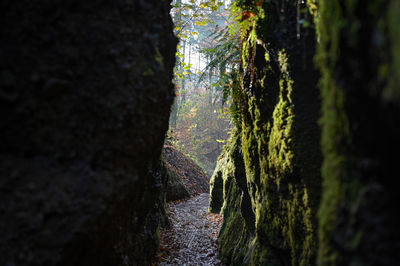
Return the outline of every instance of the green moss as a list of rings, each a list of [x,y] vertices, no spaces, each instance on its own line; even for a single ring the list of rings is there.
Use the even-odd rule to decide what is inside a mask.
[[[279,57],[280,67],[282,72],[282,76],[279,82],[280,91],[279,94],[279,101],[273,113],[273,125],[269,139],[269,154],[268,159],[270,167],[274,168],[275,172],[277,185],[279,190],[280,177],[293,171],[293,158],[292,135],[293,135],[292,128],[294,116],[293,111],[293,107],[291,97],[293,81],[288,77],[288,71],[287,58],[284,51],[279,51]]]
[[[390,48],[391,46],[390,55],[390,59],[389,63],[390,65],[388,75],[383,77],[382,80],[388,79],[388,83],[383,92],[383,96],[386,101],[400,100],[400,86],[397,85],[400,84],[400,38],[397,36],[400,36],[400,27],[397,25],[400,25],[400,18],[399,14],[400,10],[400,1],[391,1],[388,8],[388,12],[386,21],[385,25],[388,25],[389,38]],[[384,62],[380,65],[386,65]]]
[[[229,147],[225,149],[219,160],[213,176],[214,180],[211,189],[212,198],[211,205],[215,204],[217,196],[224,201],[221,210],[224,220],[220,233],[218,243],[220,255],[223,262],[227,264],[239,264],[244,258],[248,250],[248,243],[252,237],[251,227],[254,226],[254,220],[251,219],[252,211],[246,207],[249,202],[246,185],[246,180],[244,170],[244,166],[240,150],[241,146],[240,135],[240,131],[235,131],[231,138]],[[216,182],[222,182],[222,184],[217,185]]]
[[[266,237],[268,244],[288,252],[291,265],[308,265],[312,259],[315,253],[315,235],[311,209],[309,205],[307,190],[304,186],[289,182],[286,179],[293,175],[294,167],[294,151],[293,140],[294,136],[293,123],[295,119],[292,101],[293,83],[289,75],[289,70],[288,59],[284,50],[278,52],[278,60],[281,73],[279,84],[279,100],[275,106],[272,116],[272,126],[269,132],[266,128],[257,131],[258,140],[264,139],[268,147],[268,152],[263,155],[260,159],[261,171],[262,190],[268,192],[263,195],[261,208],[257,212],[257,224],[259,235]],[[263,262],[268,251],[260,252],[259,259],[254,256],[253,260],[255,264]],[[262,119],[257,113],[258,112],[253,110],[255,121]],[[259,150],[265,143],[263,143],[259,146]],[[266,245],[265,240],[261,244]],[[270,253],[269,260],[272,260]]]
[[[220,256],[222,258],[222,262],[228,265],[236,264],[240,264],[247,252],[247,246],[250,236],[249,232],[246,230],[245,221],[240,212],[241,200],[241,192],[233,179],[226,180],[225,184],[227,189],[227,195],[230,195],[225,202],[223,214],[224,216],[224,222],[220,232],[218,241]]]
[[[250,183],[258,183],[258,170],[257,172],[258,166],[258,157],[257,150],[258,143],[251,126],[246,126],[243,122],[242,144],[242,148],[246,170],[246,174],[247,180]]]
[[[319,242],[318,263],[322,265],[337,265],[338,259],[338,254],[331,244],[337,220],[338,205],[342,197],[342,185],[341,177],[345,175],[347,158],[346,157],[346,148],[349,142],[349,130],[348,119],[344,111],[344,101],[343,92],[338,88],[333,79],[330,70],[336,62],[336,58],[338,49],[339,31],[343,25],[340,21],[340,9],[339,4],[335,1],[321,2],[320,13],[323,18],[318,25],[321,36],[321,43],[318,54],[317,59],[321,68],[322,76],[320,83],[323,102],[322,111],[322,115],[320,122],[322,129],[322,135],[321,144],[323,149],[324,161],[322,166],[323,186],[323,194],[318,215],[319,219]]]
[[[269,62],[270,60],[270,56],[268,52],[269,51],[267,51],[264,56],[266,62]]]
[[[354,0],[307,0],[307,6],[315,21],[318,46],[316,60],[321,76],[319,84],[322,102],[320,122],[321,140],[317,126],[319,103],[314,89],[316,76],[309,75],[302,53],[307,54],[300,45],[288,36],[290,23],[299,19],[293,17],[300,9],[295,10],[296,4],[288,6],[283,2],[278,5],[273,1],[264,1],[261,7],[254,1],[240,1],[239,7],[256,15],[247,25],[241,36],[242,50],[240,77],[240,106],[237,125],[240,130],[241,150],[244,164],[247,188],[239,184],[236,178],[224,179],[224,226],[219,239],[224,262],[232,264],[267,265],[312,265],[317,261],[318,265],[361,265],[366,262],[362,250],[372,250],[365,229],[376,225],[360,220],[359,215],[362,210],[370,216],[372,211],[367,206],[381,206],[367,198],[368,182],[383,182],[370,175],[372,181],[359,178],[364,175],[369,176],[365,169],[374,169],[378,154],[368,154],[369,149],[361,146],[376,141],[366,135],[373,131],[378,138],[373,149],[385,153],[379,146],[385,133],[375,133],[375,125],[384,126],[392,133],[391,126],[396,119],[388,110],[398,111],[397,105],[400,98],[400,80],[399,1],[389,0],[364,1]],[[249,233],[248,223],[239,212],[243,189],[247,190],[255,217],[255,234]],[[242,232],[247,237],[233,238],[229,232]],[[301,37],[309,46],[312,41],[304,33]],[[322,166],[318,144],[319,140],[324,158]],[[369,110],[371,104],[376,107],[376,113]],[[234,164],[227,171],[234,171]],[[361,140],[353,136],[365,136]],[[313,53],[313,46],[307,52]],[[382,167],[381,172],[388,171]]]
[[[252,123],[242,121],[242,146],[243,156],[246,168],[246,175],[253,207],[256,215],[257,239],[249,252],[254,253],[247,256],[253,265],[268,264],[277,259],[277,254],[268,250],[267,246],[271,245],[283,252],[288,251],[291,265],[308,265],[315,255],[316,240],[315,235],[315,225],[312,218],[313,213],[309,204],[307,189],[304,184],[292,184],[286,180],[293,175],[294,167],[294,153],[293,140],[294,136],[293,125],[295,118],[292,100],[293,86],[289,73],[288,59],[284,50],[278,53],[279,68],[282,73],[278,81],[279,93],[279,99],[274,107],[271,118],[267,117],[259,108],[264,104],[264,99],[258,99],[253,97],[248,100],[248,110]]]
[[[318,9],[317,5],[317,1],[315,0],[307,0],[307,6],[309,10],[310,14],[313,14],[311,15],[316,16],[317,14]]]
[[[339,1],[319,1],[319,11],[320,16],[317,24],[320,40],[316,61],[321,71],[320,85],[322,100],[322,115],[320,121],[322,132],[321,144],[324,158],[322,167],[323,185],[323,194],[318,214],[319,222],[319,240],[318,261],[319,265],[358,265],[364,256],[359,245],[367,245],[360,240],[365,236],[362,224],[369,222],[357,219],[362,201],[368,202],[364,195],[366,178],[360,181],[361,174],[356,163],[357,159],[353,152],[358,149],[363,151],[365,147],[355,147],[357,140],[353,141],[353,135],[356,130],[354,123],[359,127],[364,127],[368,125],[361,117],[366,115],[360,111],[374,108],[365,103],[376,103],[371,98],[379,94],[379,89],[383,87],[382,98],[388,101],[395,101],[399,99],[398,81],[393,81],[398,78],[400,48],[398,38],[388,32],[399,34],[399,19],[392,11],[398,14],[400,6],[398,1],[372,1],[364,5],[355,0],[347,0],[339,5]],[[371,67],[377,73],[376,77],[368,72],[362,72],[359,67],[369,55],[365,52],[360,59],[353,51],[365,45],[370,45],[369,49],[373,49],[377,52],[370,59],[372,63]],[[373,41],[367,44],[365,32],[367,28],[373,33],[370,37]],[[367,15],[356,16],[360,10],[366,11]],[[366,95],[361,101],[357,98],[353,95]],[[374,132],[364,132],[358,136],[370,134]],[[352,102],[359,110],[351,107]],[[349,70],[355,73],[348,74]]]
[[[242,45],[241,56],[243,69],[246,69],[247,68],[248,56],[248,48],[249,44],[247,42],[243,42]]]
[[[231,75],[232,79],[232,83],[230,95],[232,99],[232,103],[229,108],[229,112],[230,116],[236,127],[240,128],[240,127],[242,116],[243,111],[242,111],[244,103],[244,94],[242,89],[241,86],[238,73],[234,70]]]
[[[244,165],[246,184],[242,184],[236,173],[233,178],[227,178],[235,169],[238,159],[226,160],[224,178],[224,205],[223,210],[224,222],[219,239],[221,250],[221,257],[224,263],[236,265],[312,265],[316,255],[316,208],[318,199],[310,199],[310,195],[317,197],[319,186],[309,184],[318,184],[320,180],[318,165],[314,168],[304,165],[318,163],[318,159],[306,157],[310,154],[298,148],[311,142],[315,148],[318,144],[318,135],[311,138],[303,138],[305,134],[295,128],[295,123],[305,123],[297,121],[294,95],[301,99],[307,97],[302,95],[308,88],[297,86],[293,78],[292,61],[285,49],[276,47],[268,41],[274,23],[278,23],[275,3],[265,0],[262,6],[253,6],[252,12],[257,15],[251,26],[242,37],[241,88],[242,93],[240,115],[236,140],[230,146],[230,151],[239,149]],[[250,228],[250,222],[243,217],[243,202],[248,202],[254,216],[255,229],[253,234]],[[261,44],[263,44],[264,53],[259,53]],[[243,200],[247,190],[249,200]],[[316,119],[307,123],[316,124]],[[247,87],[249,75],[251,84]],[[306,144],[298,145],[303,140]],[[304,100],[298,104],[304,104]],[[234,238],[233,232],[237,232]]]

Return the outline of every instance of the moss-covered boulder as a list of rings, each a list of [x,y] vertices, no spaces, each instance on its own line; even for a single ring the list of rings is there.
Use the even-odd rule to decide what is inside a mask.
[[[32,2],[27,0],[15,1],[5,0],[0,2],[0,138],[0,265],[149,265],[158,245],[159,227],[163,220],[164,199],[162,189],[165,182],[159,160],[164,138],[168,125],[168,113],[174,97],[172,71],[174,65],[176,40],[173,34],[168,2],[155,0],[110,1],[42,0]]]

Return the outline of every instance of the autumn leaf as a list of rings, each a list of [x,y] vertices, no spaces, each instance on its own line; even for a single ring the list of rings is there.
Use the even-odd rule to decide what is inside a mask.
[[[248,11],[246,11],[242,13],[242,16],[241,21],[248,20],[250,18],[254,17],[255,15],[255,14]]]

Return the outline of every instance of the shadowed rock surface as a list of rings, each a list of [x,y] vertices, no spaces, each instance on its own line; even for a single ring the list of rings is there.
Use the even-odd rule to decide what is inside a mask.
[[[172,69],[174,64],[176,40],[173,36],[168,1],[151,0],[117,1],[7,1],[0,2],[0,125],[1,137],[0,160],[0,265],[146,265],[157,247],[159,224],[163,222],[164,207],[162,190],[165,174],[159,164],[159,158],[165,133],[167,129],[169,109],[173,101]]]
[[[342,2],[326,0],[320,3],[318,24],[321,41],[317,55],[318,63],[322,73],[321,84],[321,93],[323,97],[322,114],[320,121],[322,128],[322,146],[324,161],[322,166],[323,192],[319,213],[319,243],[318,264],[323,265],[398,265],[400,260],[400,223],[399,208],[400,194],[398,190],[397,174],[399,161],[400,140],[400,93],[400,2],[396,0],[372,1],[360,1],[355,5],[349,1]]]

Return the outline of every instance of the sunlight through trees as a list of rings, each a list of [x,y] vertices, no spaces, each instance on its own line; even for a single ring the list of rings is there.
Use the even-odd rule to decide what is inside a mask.
[[[171,112],[169,137],[178,148],[187,154],[199,164],[210,176],[215,168],[216,161],[231,131],[231,127],[228,109],[230,102],[224,90],[230,85],[228,80],[229,74],[237,63],[233,61],[238,57],[238,49],[233,49],[235,55],[231,56],[232,46],[224,46],[225,52],[220,48],[221,39],[227,38],[230,24],[229,11],[228,7],[231,1],[196,1],[174,0],[171,13],[175,26],[174,31],[180,41],[177,47],[176,57],[177,61],[174,71],[174,78],[176,89],[176,100]]]

